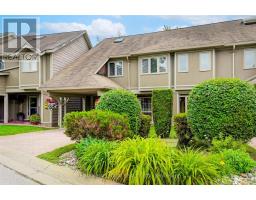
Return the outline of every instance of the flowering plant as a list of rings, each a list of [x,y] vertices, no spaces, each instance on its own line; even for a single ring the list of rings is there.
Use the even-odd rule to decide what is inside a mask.
[[[45,102],[44,107],[45,109],[49,110],[53,110],[58,108],[58,102],[54,99],[52,97],[48,97]]]

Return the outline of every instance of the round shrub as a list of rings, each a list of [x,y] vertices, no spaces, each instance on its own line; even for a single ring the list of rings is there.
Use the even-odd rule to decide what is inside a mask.
[[[199,139],[209,142],[214,138],[224,138],[231,135],[234,139],[239,140],[247,141],[256,135],[256,92],[254,87],[248,83],[239,79],[220,79],[215,79],[203,82],[194,87],[191,92],[188,99],[188,120],[193,134]]]
[[[120,89],[116,90],[111,90],[103,94],[100,99],[96,107],[96,109],[101,110],[108,110],[121,114],[127,114],[127,115],[129,119],[130,127],[134,134],[137,134],[139,130],[140,124],[141,107],[139,102],[135,94],[126,90]]]
[[[101,139],[107,139],[111,140],[122,139],[130,135],[130,127],[128,117],[125,115],[109,111],[96,110],[92,110],[87,112],[74,112],[66,114],[64,118],[65,134],[75,140],[79,140],[83,138],[89,137],[93,137]]]

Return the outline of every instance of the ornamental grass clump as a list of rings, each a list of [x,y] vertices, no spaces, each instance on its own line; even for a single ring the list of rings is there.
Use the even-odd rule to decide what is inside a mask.
[[[103,140],[97,140],[99,141],[94,141],[87,145],[87,146],[84,150],[82,156],[79,158],[78,163],[78,168],[83,172],[88,175],[92,174],[95,175],[100,176],[105,174],[109,172],[109,170],[113,167],[111,161],[110,163],[110,158],[112,154],[113,149],[115,149],[117,143]]]
[[[178,155],[176,157],[174,168],[174,175],[173,180],[174,180],[173,184],[184,185],[200,185],[215,184],[221,179],[220,175],[217,170],[218,169],[211,161],[208,156],[198,150],[186,149],[183,151],[179,151]]]
[[[172,155],[175,155],[175,151],[172,151],[167,145],[167,144],[159,139],[153,139],[151,138],[145,139],[138,137],[135,139],[128,139],[120,143],[116,149],[112,151],[111,161],[114,167],[104,176],[113,180],[124,184],[135,185],[154,185],[171,184],[172,182],[171,177],[173,173],[173,166]]]

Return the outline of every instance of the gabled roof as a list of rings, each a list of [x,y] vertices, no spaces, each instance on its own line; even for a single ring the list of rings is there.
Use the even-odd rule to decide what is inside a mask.
[[[98,82],[94,82],[93,77],[100,75],[95,75],[96,71],[107,62],[109,58],[119,57],[123,57],[148,53],[183,50],[196,48],[220,46],[251,43],[256,43],[256,24],[245,25],[241,20],[236,20],[232,21],[229,21],[204,25],[190,27],[150,33],[127,36],[123,37],[123,41],[119,42],[115,42],[116,38],[109,38],[102,41],[95,47],[83,55],[75,62],[65,68],[44,85],[47,89],[66,87],[87,87],[87,84],[95,84],[92,86],[97,87]]]
[[[62,33],[46,34],[38,36],[39,35],[27,35],[21,36],[23,41],[24,40],[25,40],[27,44],[31,45],[32,47],[37,48],[36,42],[37,43],[39,44],[39,49],[36,50],[41,52],[40,53],[40,54],[49,53],[47,52],[52,53],[69,44],[78,38],[82,36],[84,36],[85,39],[90,49],[91,47],[92,49],[92,45],[87,34],[86,30],[82,30],[84,31],[63,32]],[[2,50],[2,43],[0,43],[0,54],[3,53]],[[21,50],[19,49],[18,49],[14,52],[18,52]]]

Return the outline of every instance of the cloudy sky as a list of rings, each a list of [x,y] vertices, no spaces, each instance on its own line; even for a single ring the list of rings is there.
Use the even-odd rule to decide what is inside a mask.
[[[78,30],[82,30],[86,29],[88,32],[91,40],[94,45],[99,41],[107,37],[111,37],[115,36],[136,34],[140,33],[153,32],[157,31],[162,30],[163,26],[166,25],[172,28],[183,27],[204,24],[228,20],[239,19],[249,17],[247,16],[222,16],[217,16],[36,16],[39,20],[39,29],[41,34],[50,33],[73,31]],[[2,27],[2,19],[10,17],[11,16],[0,16],[0,32],[3,32]],[[24,27],[24,33],[26,30]]]

